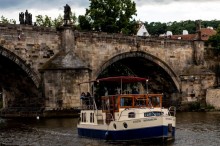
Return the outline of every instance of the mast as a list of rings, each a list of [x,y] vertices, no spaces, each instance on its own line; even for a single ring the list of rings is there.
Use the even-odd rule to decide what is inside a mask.
[[[122,77],[121,80],[121,87],[120,94],[122,94]]]
[[[147,88],[147,95],[148,93],[148,79],[146,80]]]

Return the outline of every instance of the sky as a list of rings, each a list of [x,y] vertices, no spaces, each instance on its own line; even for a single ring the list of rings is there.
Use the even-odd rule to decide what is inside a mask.
[[[168,22],[190,20],[220,20],[220,0],[133,0],[136,4],[137,14],[134,18],[143,22]],[[59,15],[63,15],[64,6],[67,4],[70,5],[72,12],[76,13],[76,16],[85,14],[85,9],[89,7],[90,1],[88,0],[0,0],[0,16],[3,16],[9,19],[15,19],[18,24],[19,22],[19,13],[27,11],[32,14],[33,22],[35,21],[35,16],[39,15],[43,15],[43,16],[47,15],[53,19],[58,17]]]

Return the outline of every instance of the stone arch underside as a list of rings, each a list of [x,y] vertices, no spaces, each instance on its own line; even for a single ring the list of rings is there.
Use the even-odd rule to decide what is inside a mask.
[[[6,49],[1,46],[0,47],[0,55],[1,55],[9,59],[19,66],[23,71],[27,73],[27,75],[31,78],[34,83],[36,87],[39,87],[40,83],[40,79],[37,74],[37,73],[34,72],[22,59],[12,52]]]
[[[107,67],[118,61],[128,58],[134,57],[138,57],[143,58],[150,61],[154,63],[163,69],[170,77],[175,85],[177,90],[180,91],[180,82],[177,75],[175,73],[165,62],[154,56],[150,54],[145,53],[145,52],[138,51],[136,52],[128,52],[120,54],[117,55],[112,58],[106,62],[100,67],[98,69],[95,73],[95,77],[97,78]]]
[[[41,98],[39,96],[39,80],[37,76],[34,71],[32,71],[28,65],[18,56],[12,52],[11,52],[0,46],[0,88],[2,91],[3,105],[3,109],[5,110],[9,110],[16,109],[17,111],[21,111],[26,110],[30,111],[41,108],[43,103]]]

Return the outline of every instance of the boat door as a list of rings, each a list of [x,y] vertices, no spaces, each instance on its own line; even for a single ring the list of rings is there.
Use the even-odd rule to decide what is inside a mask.
[[[104,113],[105,111],[106,115],[106,123],[109,124],[110,122],[115,120],[115,111],[119,110],[118,109],[117,102],[117,96],[103,96],[102,99],[102,109]]]

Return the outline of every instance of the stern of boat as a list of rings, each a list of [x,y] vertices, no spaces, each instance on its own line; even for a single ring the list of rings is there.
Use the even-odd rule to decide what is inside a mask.
[[[173,107],[173,106],[169,108],[168,111],[168,116],[164,116],[163,119],[163,126],[164,124],[163,133],[164,137],[162,138],[165,140],[174,140],[175,138],[176,122],[176,107]]]

